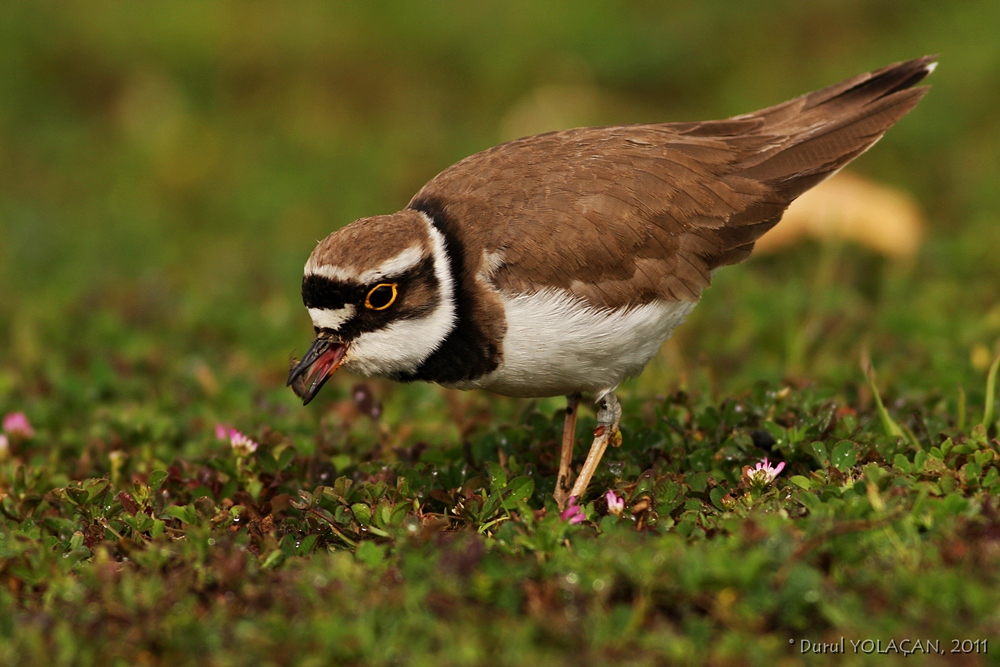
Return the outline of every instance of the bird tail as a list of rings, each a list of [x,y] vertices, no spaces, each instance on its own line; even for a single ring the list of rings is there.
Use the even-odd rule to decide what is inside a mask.
[[[775,144],[744,165],[738,175],[769,184],[787,203],[831,175],[874,145],[888,129],[913,108],[927,91],[927,87],[912,88],[933,71],[936,65],[936,56],[926,56],[879,69],[749,115],[763,123],[756,133],[777,138]]]

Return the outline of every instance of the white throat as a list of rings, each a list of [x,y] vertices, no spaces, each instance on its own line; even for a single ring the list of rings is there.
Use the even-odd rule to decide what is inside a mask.
[[[366,376],[388,376],[415,372],[432,353],[439,348],[456,325],[456,309],[450,263],[445,247],[445,238],[428,216],[422,215],[427,225],[432,248],[434,273],[438,284],[438,303],[429,314],[421,318],[399,320],[382,329],[362,334],[350,344],[343,364],[352,372]]]

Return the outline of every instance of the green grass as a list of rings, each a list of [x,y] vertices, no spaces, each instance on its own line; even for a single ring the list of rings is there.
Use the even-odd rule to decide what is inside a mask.
[[[171,401],[99,411],[86,428],[60,427],[61,413],[37,418],[35,437],[13,443],[13,456],[1,463],[0,604],[9,611],[0,621],[0,662],[34,664],[53,654],[68,664],[199,664],[210,653],[214,664],[456,664],[606,661],[624,664],[772,662],[799,652],[801,641],[922,638],[950,650],[952,639],[994,638],[1000,621],[996,566],[1000,536],[1000,443],[980,425],[963,434],[941,400],[909,403],[898,410],[922,426],[914,442],[890,434],[876,414],[856,411],[830,390],[762,385],[719,403],[679,392],[664,401],[627,403],[623,447],[609,452],[584,506],[588,521],[574,526],[560,519],[552,500],[560,416],[529,409],[515,425],[485,428],[466,445],[389,447],[395,435],[387,425],[346,426],[349,420],[372,421],[348,401],[316,432],[293,417],[255,430],[262,447],[244,458],[213,436],[213,424],[197,415],[197,400],[183,407]],[[750,487],[740,472],[765,456],[788,464],[773,486]],[[609,515],[601,493],[612,488],[627,500],[623,518]]]
[[[1000,457],[995,354],[1000,331],[1000,154],[997,3],[772,2],[743,7],[719,0],[684,6],[584,4],[573,10],[539,2],[343,10],[306,2],[281,11],[261,5],[152,3],[95,7],[9,2],[0,9],[0,413],[26,411],[36,431],[0,452],[0,665],[473,664],[842,664],[837,655],[803,656],[800,641],[839,642],[854,663],[940,664],[957,656],[855,654],[851,640],[940,641],[989,639],[988,653],[965,657],[967,664],[996,663],[1000,650]],[[588,91],[593,107],[564,110],[578,124],[697,118],[741,113],[893,61],[937,51],[943,55],[926,100],[856,164],[859,172],[913,192],[929,219],[928,241],[910,265],[895,264],[855,246],[799,248],[721,271],[692,317],[642,375],[622,388],[624,444],[608,452],[584,503],[587,521],[573,526],[559,519],[553,500],[562,400],[522,401],[336,376],[307,409],[283,386],[289,358],[308,344],[312,331],[297,296],[301,267],[315,240],[357,216],[396,211],[422,183],[450,162],[502,140],[510,110],[550,83]],[[773,486],[748,488],[741,474],[764,457],[787,464]],[[217,423],[233,425],[261,444],[244,458],[214,436]],[[608,514],[602,495],[611,488],[627,499],[623,519]],[[580,464],[594,420],[584,409],[578,431]]]

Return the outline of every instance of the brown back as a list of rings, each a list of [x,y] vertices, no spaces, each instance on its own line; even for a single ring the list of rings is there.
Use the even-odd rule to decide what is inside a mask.
[[[926,93],[927,88],[911,88],[929,73],[935,58],[926,57],[887,67],[755,113],[719,121],[584,128],[522,138],[470,156],[436,176],[413,199],[409,207],[435,212],[458,238],[467,259],[464,269],[470,278],[479,272],[482,253],[500,253],[489,278],[499,290],[513,294],[538,291],[550,285],[570,291],[597,307],[614,308],[657,300],[698,300],[716,268],[746,260],[756,240],[776,223],[790,201],[868,149]]]

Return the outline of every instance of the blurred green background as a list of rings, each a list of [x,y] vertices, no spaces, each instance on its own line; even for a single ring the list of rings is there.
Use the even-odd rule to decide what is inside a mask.
[[[519,134],[578,125],[704,119],[748,112],[885,64],[929,53],[942,54],[931,94],[853,169],[913,194],[929,218],[930,234],[918,259],[903,267],[850,244],[831,252],[810,243],[724,271],[672,345],[635,385],[640,395],[665,394],[678,387],[743,392],[754,380],[790,377],[852,388],[861,381],[856,359],[866,345],[891,392],[940,390],[948,398],[962,381],[975,401],[1000,323],[1000,4],[993,0],[950,2],[852,0],[743,2],[443,2],[299,3],[216,2],[73,3],[7,0],[0,8],[0,403],[12,409],[67,386],[84,386],[98,402],[130,391],[120,378],[169,368],[192,378],[192,397],[225,402],[234,383],[251,396],[266,389],[289,411],[296,401],[282,386],[290,354],[307,346],[312,331],[298,295],[302,265],[317,240],[357,217],[398,211],[424,182],[456,160]],[[426,389],[380,386],[398,420],[451,399]],[[353,380],[343,372],[324,394],[342,397]],[[314,415],[331,405],[319,400]]]
[[[694,664],[799,664],[788,638],[996,636],[997,474],[982,417],[984,377],[1000,332],[1000,8],[998,0],[699,0],[695,2],[252,2],[0,0],[0,415],[25,410],[37,435],[4,443],[0,462],[0,664],[251,664],[260,650],[276,664],[322,664],[321,653],[356,663],[510,664],[663,664],[663,654]],[[603,500],[587,504],[598,529],[560,522],[551,500],[561,399],[527,402],[416,385],[371,382],[384,415],[348,398],[357,379],[341,371],[306,409],[284,385],[289,360],[313,335],[299,295],[302,266],[318,239],[358,217],[397,211],[431,176],[471,153],[523,134],[579,125],[709,119],[748,112],[893,62],[939,52],[930,94],[850,169],[913,196],[927,220],[927,240],[910,261],[889,260],[857,244],[807,242],[720,271],[693,315],[641,376],[622,389],[625,445],[607,458],[591,493],[616,485],[664,518],[654,531],[604,515]],[[501,493],[493,472],[504,467],[539,481],[532,502],[502,526],[488,512],[439,533],[474,494]],[[789,465],[764,501],[727,505],[741,468],[766,452]],[[329,526],[278,505],[280,495],[348,487]],[[867,350],[878,371],[878,389],[915,444],[884,435],[858,362]],[[213,437],[216,422],[231,424],[262,443],[247,461]],[[367,527],[389,507],[386,539]],[[967,420],[958,404],[959,383],[969,399]],[[577,434],[594,426],[587,409]]]

